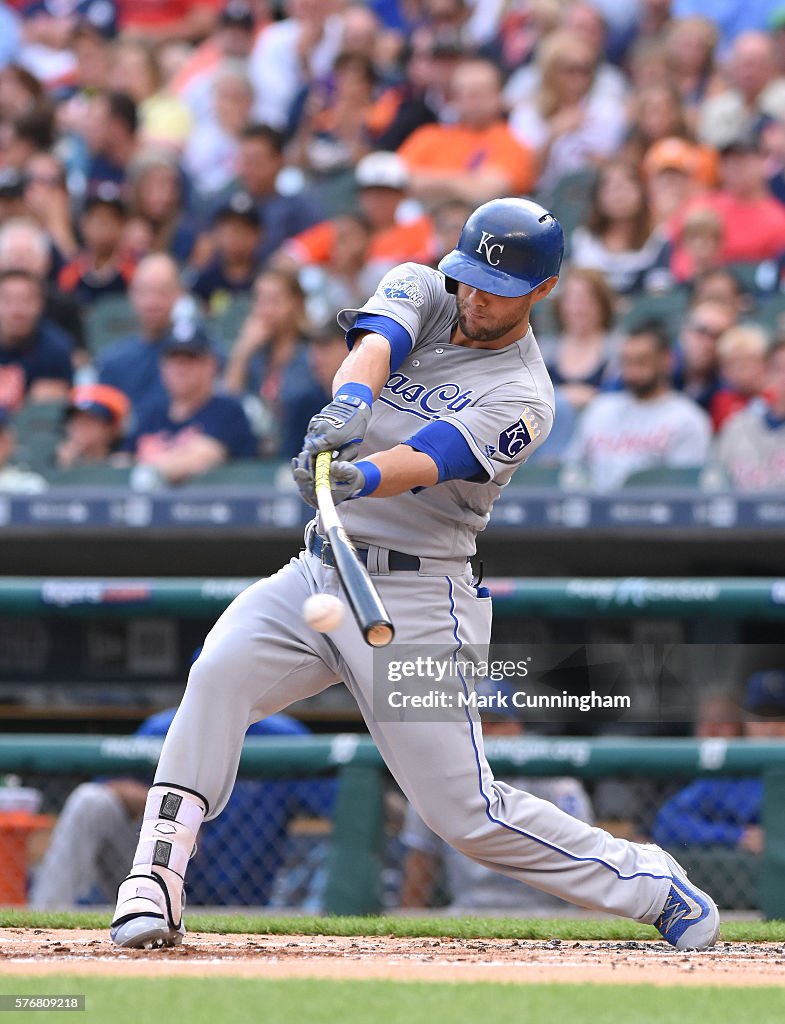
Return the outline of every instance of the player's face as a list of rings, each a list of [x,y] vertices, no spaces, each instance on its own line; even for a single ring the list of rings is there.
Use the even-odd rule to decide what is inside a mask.
[[[514,298],[494,295],[459,282],[456,298],[458,311],[458,325],[461,332],[468,341],[476,343],[478,347],[501,348],[521,338],[528,328],[528,316],[533,302],[532,295]]]

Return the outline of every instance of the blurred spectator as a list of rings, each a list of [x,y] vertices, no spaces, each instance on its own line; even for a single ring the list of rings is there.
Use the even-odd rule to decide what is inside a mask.
[[[121,32],[131,34],[140,34],[158,43],[162,43],[170,40],[197,41],[209,34],[215,22],[217,3],[213,0],[116,0]]]
[[[168,484],[182,484],[234,458],[253,458],[258,446],[239,400],[232,396],[217,394],[218,358],[209,338],[199,329],[179,330],[177,325],[160,345],[161,377],[166,394],[165,401],[148,407],[139,415],[134,434],[129,443],[138,466],[153,471],[157,479]]]
[[[347,346],[344,332],[333,320],[314,331],[309,339],[308,348],[309,364],[312,375],[323,392],[326,402],[332,395],[332,388],[334,377],[345,358],[347,353]]]
[[[292,458],[300,449],[308,421],[323,404],[324,392],[313,376],[309,365],[304,292],[295,276],[282,270],[265,270],[259,276],[255,284],[253,306],[230,352],[225,375],[225,386],[234,395],[251,394],[262,403],[262,453],[267,457]]]
[[[195,253],[199,249],[194,218],[187,211],[185,180],[173,155],[159,150],[142,152],[128,168],[130,200],[129,217],[126,234],[126,246],[136,257],[150,253],[169,253],[180,266],[196,258]],[[133,241],[129,244],[129,234]]]
[[[370,148],[371,137],[368,126],[372,110],[376,81],[373,65],[366,53],[343,52],[336,58],[329,80],[323,83],[316,83],[307,90],[289,149],[293,161],[312,179],[318,179],[342,172],[351,171],[355,164]]]
[[[597,393],[609,377],[609,366],[616,346],[612,333],[615,316],[615,295],[602,274],[598,271],[572,266],[563,277],[553,299],[553,314],[557,334],[542,338],[541,349],[554,385],[560,387],[562,397],[577,411],[581,411]]]
[[[326,264],[306,264],[299,273],[300,281],[307,295],[307,310],[310,321],[315,324],[323,324],[329,320],[334,320],[339,309],[361,306],[369,294],[375,290],[379,280],[379,267],[370,260],[370,252],[372,241],[372,230],[369,222],[360,212],[335,216],[331,222],[335,236],[330,256]]]
[[[400,903],[403,908],[433,907],[433,898],[441,867],[444,872],[450,911],[454,913],[493,913],[547,916],[567,905],[564,901],[490,869],[470,858],[435,835],[410,804],[408,804],[401,839],[406,851],[403,873]],[[593,812],[589,797],[580,781],[569,776],[546,779],[515,776],[497,779],[494,785],[500,787],[510,786],[526,792],[533,798],[547,801],[583,821],[592,822]],[[515,709],[482,712],[482,733],[485,738],[520,736],[524,731]],[[511,701],[513,690],[506,683],[478,683],[477,694],[490,697],[499,694]]]
[[[0,223],[5,223],[8,219],[22,217],[28,214],[24,198],[24,181],[22,173],[11,167],[0,168]]]
[[[636,168],[625,161],[610,160],[602,166],[593,189],[589,211],[585,224],[575,228],[572,239],[572,261],[575,266],[594,269],[603,273],[612,287],[622,295],[641,290],[646,284],[647,272],[657,265],[662,256],[665,240],[652,230],[651,219],[642,182]]]
[[[0,3],[0,70],[6,66],[17,57],[21,42],[21,35],[19,21],[15,13],[7,3]]]
[[[510,126],[520,142],[536,151],[538,163],[537,181],[540,188],[551,188],[567,174],[582,170],[609,156],[617,150],[623,138],[625,123],[624,109],[616,98],[610,99],[593,90],[598,54],[588,38],[563,30],[546,37],[538,47],[537,60],[541,73],[541,83],[534,96],[515,104],[510,115]]]
[[[287,239],[305,230],[323,219],[320,209],[305,195],[280,191],[285,176],[283,136],[265,123],[248,126],[243,132],[240,141],[237,177],[215,201],[220,206],[238,188],[247,191],[255,201],[263,229],[259,259],[262,263]]]
[[[368,153],[358,164],[355,172],[359,209],[369,224],[373,233],[368,256],[368,264],[376,275],[377,284],[386,271],[396,264],[409,260],[424,262],[428,260],[433,226],[430,218],[423,215],[410,218],[402,216],[410,182],[410,176],[400,156],[391,152]],[[276,258],[276,264],[295,268],[307,264],[327,265],[334,257],[337,242],[335,221],[329,220],[320,223],[285,242]]]
[[[134,270],[134,263],[122,251],[123,236],[127,218],[127,207],[117,186],[110,182],[102,182],[86,198],[79,223],[83,246],[79,253],[63,267],[58,276],[58,285],[62,292],[73,294],[77,301],[86,306],[104,296],[116,294],[125,295]]]
[[[652,833],[654,841],[667,847],[683,846],[717,846],[734,847],[758,854],[764,850],[764,834],[760,824],[763,798],[763,778],[759,777],[699,779],[686,786],[660,808]],[[785,739],[785,674],[779,670],[754,673],[747,682],[744,700],[744,735],[750,740],[763,739],[776,740]]]
[[[446,61],[442,59],[437,41],[428,29],[422,29],[413,33],[405,59],[402,80],[393,82],[381,90],[370,111],[367,121],[367,127],[371,148],[375,150],[397,150],[416,129],[437,120],[436,106],[443,105],[454,60],[460,56],[460,51],[451,51]],[[441,85],[435,101],[431,93],[437,82]],[[441,84],[442,70],[444,80]]]
[[[563,461],[578,473],[585,473],[590,487],[597,491],[611,491],[621,486],[632,473],[659,466],[678,467],[700,467],[705,463],[711,435],[711,426],[707,414],[689,398],[672,390],[669,382],[671,357],[669,341],[658,323],[640,326],[625,338],[620,352],[623,391],[599,394],[587,405]]]
[[[102,181],[111,181],[122,186],[126,180],[128,168],[138,150],[138,114],[136,105],[130,96],[121,92],[106,92],[92,97],[85,123],[85,140],[89,150],[86,172],[88,190],[95,187]]]
[[[85,348],[85,333],[81,307],[72,296],[65,295],[50,281],[51,261],[51,246],[47,235],[37,222],[28,217],[0,219],[0,272],[12,269],[21,269],[34,275],[43,283],[45,291],[44,317],[59,327],[73,340],[74,346],[83,352]]]
[[[735,319],[750,313],[753,307],[753,301],[737,273],[726,267],[720,267],[715,269],[707,270],[695,277],[691,284],[690,305],[695,307],[705,302],[726,305],[731,311]]]
[[[337,5],[316,0],[289,0],[286,4],[287,17],[270,25],[257,39],[250,58],[250,75],[255,91],[254,118],[284,132],[289,129],[295,101],[301,89],[312,81],[327,79],[342,44],[342,16],[336,12]]]
[[[65,414],[65,437],[57,448],[56,461],[58,468],[68,469],[78,466],[107,463],[119,452],[124,429],[130,409],[129,401],[122,392],[108,385],[90,384],[76,386],[71,392]]]
[[[139,146],[159,145],[179,150],[185,143],[193,129],[191,114],[185,105],[165,87],[161,65],[151,41],[139,38],[122,38],[112,49],[108,84],[110,89],[128,95],[136,105],[139,118]]]
[[[717,2],[717,0],[672,0],[671,13],[673,18],[682,18],[692,16],[700,16],[711,19],[715,24],[720,34],[719,43],[719,53],[724,55],[733,42],[743,33],[753,30],[762,30],[767,28],[771,14],[779,5],[779,0],[749,0],[745,3],[733,2]]]
[[[779,339],[770,349],[767,355],[763,380],[763,400],[753,402],[726,422],[718,437],[714,454],[716,461],[724,469],[735,488],[744,491],[782,490],[785,486],[785,341]]]
[[[730,328],[721,335],[717,344],[720,384],[712,399],[709,412],[716,432],[735,414],[748,406],[751,401],[762,393],[763,387],[768,336],[764,329],[755,324],[741,324]]]
[[[24,179],[24,192],[25,212],[34,217],[48,234],[53,251],[53,267],[58,271],[64,261],[73,257],[78,250],[78,243],[73,228],[70,198],[63,165],[52,153],[39,152],[27,162]]]
[[[171,257],[163,254],[153,254],[141,260],[134,274],[129,291],[130,300],[139,323],[138,332],[108,345],[102,353],[98,366],[99,382],[119,388],[130,399],[135,417],[142,417],[150,406],[160,405],[166,396],[160,376],[159,359],[161,342],[170,330],[175,303],[183,294],[177,265]]]
[[[680,283],[689,282],[696,277],[716,268],[722,264],[722,252],[724,244],[724,225],[718,213],[707,207],[696,206],[681,219],[679,236],[673,240],[678,248],[679,260],[670,259],[671,271],[675,280]]]
[[[448,195],[431,208],[431,216],[433,225],[428,257],[426,262],[435,268],[444,255],[456,248],[463,225],[474,208],[471,204],[462,199]]]
[[[736,137],[722,148],[720,166],[721,188],[696,198],[678,213],[671,225],[671,236],[675,242],[672,265],[680,277],[689,276],[682,268],[685,258],[679,239],[682,219],[698,207],[711,209],[719,216],[723,227],[723,246],[721,256],[723,262],[755,262],[777,257],[782,251],[785,244],[785,207],[771,195],[767,183],[765,159],[754,135],[747,134]]]
[[[729,55],[722,68],[727,77],[727,87],[722,91],[707,98],[699,109],[698,134],[700,139],[720,150],[734,139],[752,130],[758,118],[764,113],[778,118],[785,110],[785,79],[779,76],[772,37],[762,32],[741,33],[733,42]]]
[[[546,21],[545,30],[541,32],[537,49],[558,32],[580,37],[585,45],[590,46],[591,62],[594,67],[592,91],[592,98],[609,102],[620,107],[624,106],[627,97],[628,83],[625,74],[616,66],[605,59],[606,47],[606,24],[602,14],[593,4],[579,0],[573,0],[560,6],[556,23],[552,27],[546,3],[546,13],[541,15]],[[523,102],[531,102],[542,86],[542,73],[540,63],[538,59],[523,66],[513,73],[505,89],[506,104],[511,108]]]
[[[705,301],[692,304],[679,332],[672,372],[673,385],[676,390],[683,392],[708,412],[719,388],[719,377],[717,353],[717,341],[735,322],[734,312],[728,305]]]
[[[47,485],[45,479],[38,474],[15,464],[14,459],[16,443],[16,438],[9,412],[6,408],[0,405],[0,494],[37,494],[46,490]]]
[[[0,71],[0,121],[8,123],[32,112],[46,104],[47,100],[45,88],[34,74],[17,63],[10,63]]]
[[[716,181],[717,167],[716,153],[711,147],[695,145],[679,95],[672,83],[666,82],[637,90],[630,104],[629,120],[631,125],[623,151],[624,157],[638,164],[652,148],[665,140],[677,139],[683,141],[693,153],[692,158],[696,165],[693,170],[699,182],[708,185],[714,185]]]
[[[190,133],[183,154],[183,165],[200,197],[209,199],[227,187],[237,176],[242,135],[248,124],[253,101],[253,88],[243,66],[228,64],[217,70],[212,85],[212,107],[210,115],[200,120]]]
[[[532,150],[517,139],[503,117],[504,102],[501,90],[501,78],[498,69],[491,62],[470,58],[462,61],[455,69],[451,83],[451,96],[455,110],[455,123],[422,126],[412,133],[398,150],[411,175],[410,188],[414,196],[424,202],[438,201],[448,192],[477,205],[490,199],[504,195],[528,193],[533,187],[537,177],[536,161]]]
[[[284,864],[286,839],[292,819],[300,815],[328,817],[332,812],[336,786],[334,780],[327,778],[237,779],[231,797],[219,817],[202,825],[198,847],[189,871],[188,896],[189,905],[265,905],[269,901],[275,877]],[[129,777],[81,783],[68,797],[58,819],[47,850],[35,874],[30,891],[30,905],[41,908],[70,907],[83,903],[108,904],[124,876],[136,842],[150,781]],[[275,714],[248,727],[248,736],[300,736],[308,734],[307,727],[286,714]],[[149,716],[136,731],[135,736],[164,737],[176,713],[173,708]],[[319,892],[312,893],[318,903]]]
[[[257,19],[258,9],[266,4],[250,3],[245,0],[228,0],[220,14],[215,29],[200,46],[193,50],[171,83],[171,90],[181,98],[188,107],[197,123],[211,114],[214,77],[218,69],[226,61],[242,62],[246,66],[258,32],[264,29],[266,18]]]
[[[23,270],[10,269],[0,272],[0,406],[14,412],[25,402],[56,401],[66,398],[72,381],[71,342],[62,330],[44,318],[44,291],[42,281],[35,275]]]
[[[698,110],[708,93],[714,72],[714,58],[718,35],[716,24],[711,18],[703,16],[693,16],[673,19],[664,32],[670,64],[670,78],[678,92],[685,107],[690,133],[695,132]]]
[[[233,296],[250,294],[259,264],[256,257],[261,237],[259,214],[252,198],[247,192],[238,191],[215,212],[213,227],[214,255],[208,264],[196,277],[190,291],[202,300],[210,313],[220,313],[227,307]]]

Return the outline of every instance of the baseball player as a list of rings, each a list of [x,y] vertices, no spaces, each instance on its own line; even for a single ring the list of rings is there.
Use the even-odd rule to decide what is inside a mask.
[[[339,452],[330,478],[345,528],[356,543],[396,627],[398,642],[457,663],[459,654],[488,647],[492,606],[486,591],[474,586],[469,559],[503,486],[547,436],[553,420],[554,393],[529,324],[530,311],[556,284],[563,252],[563,231],[552,213],[525,199],[498,199],[478,207],[465,222],[457,247],[435,269],[407,262],[389,272],[362,309],[343,310],[338,317],[350,351],[334,379],[334,400],[312,419],[293,472],[304,499],[315,506],[313,467],[318,451]],[[494,779],[484,755],[478,710],[470,706],[434,721],[378,712],[380,694],[374,692],[374,654],[350,616],[329,636],[306,627],[299,609],[314,592],[340,595],[340,583],[317,517],[306,530],[306,549],[272,577],[252,585],[233,602],[209,633],[165,742],[147,803],[132,871],[120,887],[110,935],[119,946],[178,944],[183,938],[183,879],[201,822],[219,815],[231,794],[247,726],[343,679],[356,700],[377,746],[402,791],[432,831],[480,863],[578,905],[653,924],[676,947],[709,947],[719,935],[719,915],[713,900],[690,883],[680,866],[659,847],[625,841],[568,815],[554,805]],[[458,672],[455,687],[468,685]]]

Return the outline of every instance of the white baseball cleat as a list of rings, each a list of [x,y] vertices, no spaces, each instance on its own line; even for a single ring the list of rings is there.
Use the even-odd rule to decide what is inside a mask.
[[[186,932],[182,917],[177,925],[173,920],[169,895],[162,879],[154,873],[130,875],[122,882],[118,890],[117,908],[110,929],[111,940],[116,945],[128,948],[155,948],[180,945]],[[184,907],[185,899],[183,894],[182,901]]]
[[[690,882],[685,871],[672,856],[663,850],[672,874],[671,887],[661,912],[654,925],[666,941],[678,949],[707,949],[716,943],[720,929],[720,917],[718,909],[712,898]]]

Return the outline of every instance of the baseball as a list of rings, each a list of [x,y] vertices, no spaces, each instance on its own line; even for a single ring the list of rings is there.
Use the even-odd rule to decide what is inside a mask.
[[[330,632],[338,628],[343,620],[345,612],[345,604],[337,597],[322,592],[308,597],[303,604],[303,616],[306,623],[312,628],[320,632]]]

